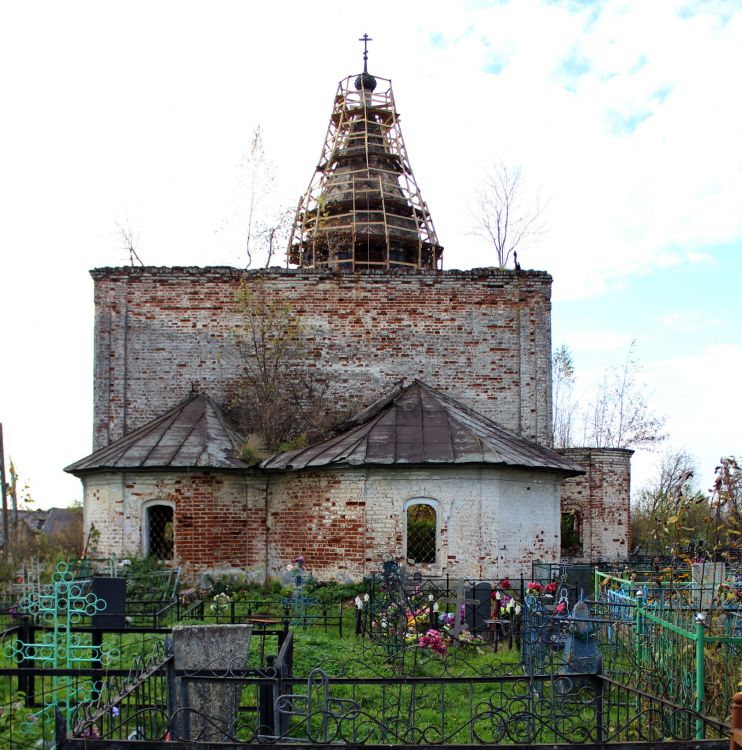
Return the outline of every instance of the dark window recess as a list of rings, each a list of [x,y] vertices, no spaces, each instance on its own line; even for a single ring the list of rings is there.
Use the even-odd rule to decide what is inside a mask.
[[[407,507],[407,560],[412,563],[426,563],[430,564],[436,562],[436,534],[437,526],[436,511],[432,506],[425,504],[418,504]]]
[[[573,556],[582,554],[581,529],[579,514],[574,511],[561,513],[561,554],[565,556]]]
[[[152,505],[147,510],[147,526],[148,532],[147,555],[162,560],[169,560],[173,558],[174,545],[173,522],[173,510],[170,506],[162,505]]]

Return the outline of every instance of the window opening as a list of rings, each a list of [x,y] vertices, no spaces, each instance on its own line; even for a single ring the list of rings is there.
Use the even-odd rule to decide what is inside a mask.
[[[437,520],[437,515],[435,510],[431,505],[419,503],[408,506],[406,513],[407,543],[407,560],[412,563],[424,563],[431,564],[436,562]]]
[[[173,521],[173,508],[167,505],[151,505],[146,509],[147,517],[147,524],[146,555],[161,560],[169,560],[173,559],[174,544]]]
[[[581,529],[579,514],[575,511],[561,512],[561,554],[567,556],[582,554]]]

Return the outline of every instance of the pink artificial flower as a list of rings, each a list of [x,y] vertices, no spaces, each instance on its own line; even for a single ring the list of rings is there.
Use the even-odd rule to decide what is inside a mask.
[[[565,613],[567,608],[566,604],[564,601],[560,601],[556,608],[556,614],[561,615]]]
[[[530,593],[534,592],[539,594],[543,591],[543,587],[540,583],[536,582],[527,582],[527,588]]]
[[[425,634],[418,639],[418,646],[421,648],[428,648],[439,654],[442,658],[447,654],[447,646],[440,633],[440,632],[434,629],[429,629]]]

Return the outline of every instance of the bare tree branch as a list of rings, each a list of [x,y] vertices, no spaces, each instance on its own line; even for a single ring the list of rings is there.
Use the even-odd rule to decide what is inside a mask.
[[[142,267],[144,265],[135,248],[138,238],[135,238],[132,228],[127,221],[125,226],[117,221],[116,224],[118,237],[122,242],[124,250],[129,253],[130,264],[134,266],[136,260]]]
[[[472,233],[490,242],[495,250],[499,267],[504,269],[515,256],[517,249],[529,240],[533,240],[544,232],[543,209],[538,197],[532,203],[524,195],[524,183],[521,167],[508,167],[502,162],[495,162],[488,174],[484,183],[477,193],[476,208],[471,212],[473,221]]]
[[[607,370],[584,416],[584,443],[593,447],[624,448],[649,447],[659,444],[668,436],[663,432],[664,420],[652,413],[641,390],[638,378],[640,367],[635,355],[635,341],[630,344],[624,364],[619,368],[611,368]]]
[[[235,342],[241,365],[241,374],[230,388],[227,411],[240,430],[247,436],[248,460],[256,460],[274,450],[288,450],[324,436],[330,426],[348,418],[346,411],[340,411],[329,395],[329,382],[315,366],[310,368],[305,329],[299,317],[288,304],[273,296],[263,280],[259,278],[241,284],[237,298],[241,319],[240,325],[234,330]]]

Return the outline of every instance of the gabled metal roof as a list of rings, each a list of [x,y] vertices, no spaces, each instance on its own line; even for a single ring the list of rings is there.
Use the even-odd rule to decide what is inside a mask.
[[[236,458],[245,440],[227,424],[219,407],[205,394],[193,394],[173,408],[145,425],[65,468],[68,473],[79,474],[96,470],[187,468],[248,469],[248,464]]]
[[[339,428],[336,436],[309,447],[275,455],[261,463],[261,468],[273,470],[288,470],[332,466],[450,464],[482,464],[555,471],[568,476],[583,474],[583,469],[555,452],[508,431],[489,419],[441,392],[415,379],[409,386],[397,388]]]

